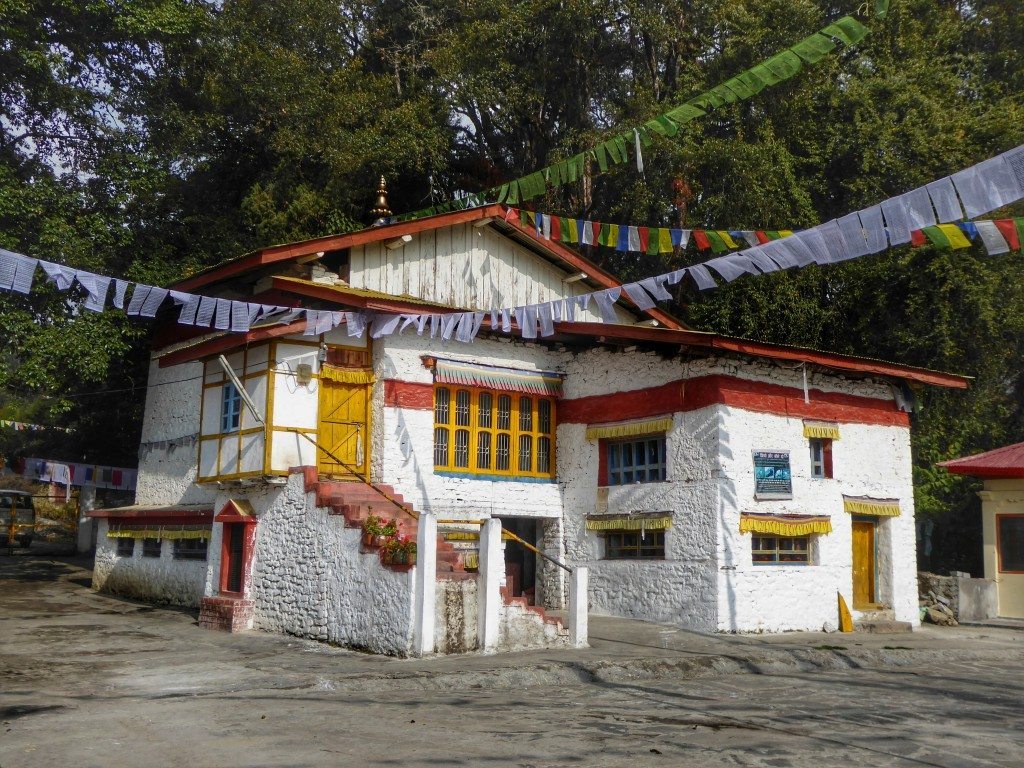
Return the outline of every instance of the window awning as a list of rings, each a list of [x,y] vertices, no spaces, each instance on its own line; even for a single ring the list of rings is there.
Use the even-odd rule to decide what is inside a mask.
[[[790,514],[742,513],[740,519],[739,533],[747,533],[770,534],[780,536],[803,536],[811,534],[828,534],[832,532],[832,526],[829,516],[824,515],[818,516]]]
[[[467,386],[556,397],[562,397],[563,375],[554,372],[532,371],[441,359],[433,360],[433,370],[436,383]]]
[[[806,420],[803,423],[803,433],[805,438],[823,438],[835,440],[841,439],[838,424],[830,422],[826,422]]]
[[[672,515],[667,513],[655,513],[653,514],[628,514],[589,516],[586,521],[586,530],[664,530],[672,527]]]
[[[323,364],[320,371],[321,378],[338,383],[349,384],[372,384],[375,380],[372,369],[358,368],[349,368]]]
[[[143,523],[111,523],[106,534],[112,538],[157,539],[177,540],[182,539],[210,539],[212,525],[150,525]]]
[[[671,416],[654,419],[624,423],[589,426],[585,435],[588,440],[613,438],[663,433],[667,432],[673,427],[673,420]]]
[[[878,499],[867,497],[852,497],[843,495],[844,512],[874,516],[885,516],[892,517],[899,516],[901,512],[898,499]]]

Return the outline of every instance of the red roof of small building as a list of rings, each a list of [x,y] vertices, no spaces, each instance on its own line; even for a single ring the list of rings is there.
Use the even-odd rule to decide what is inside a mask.
[[[1024,478],[1024,441],[979,454],[938,463],[952,473],[975,476],[982,478]]]

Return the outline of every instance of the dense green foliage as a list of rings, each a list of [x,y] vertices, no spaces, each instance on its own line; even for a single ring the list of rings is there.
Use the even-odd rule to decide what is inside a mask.
[[[401,3],[394,0],[228,0],[0,0],[0,246],[97,271],[160,283],[260,245],[361,227],[379,175],[388,176],[397,212],[494,185],[591,145],[611,129],[649,118],[791,44],[857,4],[809,0],[626,0],[546,0]],[[646,175],[624,165],[594,180],[592,190],[571,184],[537,204],[542,210],[638,224],[777,229],[809,225],[846,213],[1024,142],[1024,21],[1014,0],[893,0],[891,13],[862,44],[825,60],[753,99],[715,112],[646,151]],[[968,517],[971,485],[932,467],[937,460],[1024,439],[1024,283],[1021,254],[990,258],[978,250],[950,253],[924,248],[900,250],[834,267],[745,279],[709,294],[684,293],[676,311],[695,327],[870,356],[970,374],[978,379],[969,393],[923,390],[914,432],[919,512],[944,522],[938,555],[949,564],[964,565],[972,547],[957,536],[978,526]],[[133,464],[145,378],[145,326],[113,312],[79,317],[63,297],[44,289],[29,298],[0,296],[5,355],[0,371],[0,416],[70,426],[72,433],[0,434],[0,451]],[[665,263],[598,250],[590,255],[627,277],[663,271]]]

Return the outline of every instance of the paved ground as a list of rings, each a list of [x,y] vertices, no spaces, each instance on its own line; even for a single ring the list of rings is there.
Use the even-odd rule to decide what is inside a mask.
[[[767,637],[708,637],[656,625],[594,618],[591,649],[583,652],[548,652],[422,660],[382,659],[294,639],[253,633],[234,636],[197,629],[194,615],[91,593],[82,561],[4,556],[0,558],[0,766],[318,766],[815,766],[1021,766],[1024,760],[1024,632],[1000,628],[937,630],[889,636],[791,634]]]

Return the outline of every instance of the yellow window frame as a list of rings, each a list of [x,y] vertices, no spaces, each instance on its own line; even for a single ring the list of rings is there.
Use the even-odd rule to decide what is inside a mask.
[[[487,475],[554,479],[556,475],[555,437],[556,429],[556,404],[553,398],[527,393],[437,383],[434,388],[434,470],[471,475]],[[497,447],[500,433],[509,435],[509,469],[497,469]],[[463,430],[468,432],[468,451],[467,466],[458,466],[456,456],[456,434]],[[499,399],[503,396],[510,397],[509,429],[498,428],[498,413]],[[468,424],[457,424],[458,392],[467,392],[469,396]],[[531,445],[529,470],[520,469],[520,440],[529,436]],[[447,462],[438,463],[437,444],[438,430],[445,430],[447,434]],[[541,439],[548,439],[548,471],[538,471],[538,449]],[[489,467],[479,467],[480,436],[489,434]],[[489,426],[480,426],[480,402],[482,394],[491,397]],[[447,421],[438,421],[438,398],[441,391],[448,391]],[[541,431],[541,401],[549,404],[548,431]],[[521,419],[523,399],[528,399],[530,403],[529,429],[522,428],[525,419]]]

